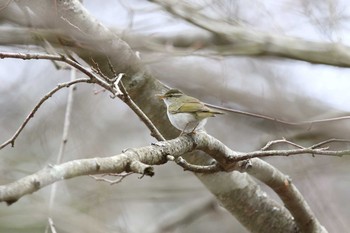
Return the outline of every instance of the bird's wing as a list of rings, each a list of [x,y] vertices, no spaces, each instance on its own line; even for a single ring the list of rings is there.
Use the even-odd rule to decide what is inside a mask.
[[[193,98],[190,99],[189,98],[186,102],[182,103],[173,104],[172,107],[171,113],[175,114],[178,113],[191,113],[196,112],[197,114],[202,113],[206,114],[210,112],[210,116],[214,116],[214,114],[223,114],[223,113],[210,108],[205,105],[197,99]]]
[[[196,112],[208,112],[209,110],[208,106],[207,108],[203,103],[196,101],[198,100],[194,100],[192,101],[188,101],[184,103],[181,104],[177,110],[177,112],[189,113]]]

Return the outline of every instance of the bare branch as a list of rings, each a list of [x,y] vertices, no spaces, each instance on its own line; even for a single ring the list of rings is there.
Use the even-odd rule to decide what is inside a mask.
[[[170,41],[174,47],[171,52],[184,55],[203,55],[207,56],[211,55],[216,56],[269,56],[300,60],[317,64],[323,64],[341,67],[350,67],[350,47],[339,43],[322,42],[306,40],[302,38],[279,35],[252,30],[221,22],[217,22],[209,29],[215,31],[215,37],[208,36],[179,35],[175,38],[171,38],[156,36],[148,37],[144,35],[136,34],[127,34],[126,39],[131,45],[135,44],[140,49],[158,51],[167,51],[165,47],[168,46]],[[45,30],[39,29],[34,31],[26,28],[16,29],[0,28],[0,44],[38,44],[43,42],[37,39],[40,36],[44,37],[51,43],[57,43],[57,37],[62,33],[52,30]],[[214,21],[206,18],[209,16],[203,16],[203,26],[208,26],[207,21]],[[193,12],[188,17],[195,17],[199,12]],[[187,48],[191,45],[190,50],[181,50],[182,47]],[[217,37],[223,37],[223,40],[217,40]],[[180,2],[173,7],[179,7]],[[224,23],[224,27],[219,25]],[[197,46],[199,40],[200,47]],[[192,48],[195,44],[197,47]],[[186,19],[184,15],[183,19]]]
[[[344,142],[346,143],[350,143],[350,140],[343,139],[339,139],[333,138],[334,139],[329,139],[324,141],[311,146],[310,148],[314,148],[312,149],[319,148],[320,146],[324,146],[323,145],[335,142],[344,143]]]
[[[0,149],[1,149],[10,144],[11,144],[13,148],[16,139],[20,133],[24,128],[29,121],[34,115],[43,103],[59,90],[65,87],[68,87],[77,83],[85,82],[86,83],[90,83],[94,82],[100,85],[113,93],[115,93],[113,88],[107,83],[103,80],[75,61],[74,59],[68,58],[62,55],[37,54],[10,53],[2,52],[0,54],[0,59],[9,58],[21,59],[26,60],[36,59],[40,59],[56,61],[62,61],[79,70],[83,73],[87,75],[90,79],[84,78],[60,84],[55,88],[53,89],[43,97],[28,115],[25,120],[19,128],[12,137],[1,145],[0,144]]]
[[[201,150],[209,154],[218,161],[221,166],[226,170],[237,170],[242,172],[246,172],[260,180],[274,190],[284,202],[289,211],[291,212],[302,232],[324,232],[319,229],[323,229],[323,228],[315,217],[310,208],[297,189],[291,182],[291,180],[284,175],[280,171],[269,164],[259,159],[255,158],[249,160],[249,167],[246,161],[237,162],[233,162],[232,158],[235,157],[236,161],[240,161],[239,157],[249,157],[249,155],[255,156],[269,151],[262,151],[246,153],[239,153],[231,150],[219,141],[212,137],[203,133],[196,133],[193,137],[197,149]],[[283,150],[278,151],[283,155]],[[272,154],[276,153],[278,152],[274,150]],[[303,149],[299,149],[301,152]]]
[[[331,150],[330,151],[328,147],[319,148],[312,146],[313,147],[299,149],[289,150],[271,150],[259,151],[244,153],[242,153],[238,155],[234,155],[229,157],[228,160],[233,161],[240,161],[249,159],[254,158],[258,158],[274,156],[283,156],[298,155],[302,154],[321,155],[336,156],[340,157],[344,155],[350,155],[350,150],[336,150],[338,151]]]
[[[22,196],[36,191],[45,186],[60,180],[83,175],[90,175],[97,174],[131,172],[152,176],[154,171],[151,165],[162,164],[167,162],[168,154],[172,155],[179,164],[184,165],[186,169],[194,169],[194,172],[203,172],[210,173],[221,168],[225,170],[237,170],[243,172],[247,172],[265,183],[275,191],[289,205],[286,205],[296,219],[298,226],[302,229],[315,229],[321,227],[315,218],[308,205],[303,199],[301,195],[291,182],[289,178],[284,175],[275,168],[259,159],[254,158],[249,161],[250,166],[246,166],[247,161],[240,161],[239,157],[243,155],[247,157],[250,153],[253,157],[267,152],[274,154],[278,152],[283,155],[284,151],[263,151],[247,153],[240,153],[233,151],[217,140],[204,132],[198,132],[195,134],[182,136],[172,140],[160,142],[153,146],[127,150],[123,153],[112,157],[100,157],[92,159],[84,159],[72,161],[54,166],[49,166],[34,174],[23,178],[7,185],[0,186],[0,200],[5,201],[10,204],[16,201]],[[219,164],[204,166],[189,165],[179,157],[185,153],[198,149],[204,151],[216,159]],[[323,152],[327,149],[315,149],[305,148],[314,152]],[[299,153],[305,153],[305,149],[298,149]],[[309,220],[305,226],[305,219]],[[231,156],[235,154],[236,160]],[[290,149],[285,153],[290,153]]]
[[[0,59],[9,58],[21,59],[26,60],[37,60],[39,59],[46,60],[61,61],[66,63],[80,71],[86,75],[91,79],[91,82],[94,82],[98,84],[108,90],[114,93],[114,91],[108,83],[96,75],[87,68],[86,68],[75,61],[63,55],[52,55],[48,54],[28,53],[27,54],[21,53],[16,53],[0,52]]]
[[[283,139],[271,141],[266,144],[262,149],[261,147],[261,151],[265,151],[273,146],[273,145],[282,143],[291,145],[293,146],[301,149],[305,149],[305,148],[299,145],[289,141],[283,138]]]
[[[77,176],[112,173],[132,172],[152,176],[153,174],[153,169],[151,165],[163,164],[167,162],[167,155],[170,154],[176,158],[188,152],[195,150],[196,146],[195,141],[189,134],[172,140],[160,142],[160,144],[134,149],[129,149],[118,155],[110,157],[99,157],[91,159],[86,159],[76,160],[57,165],[49,166],[34,174],[23,178],[7,185],[0,186],[0,201],[5,201],[10,204],[16,201],[22,196],[36,191],[50,184],[60,180],[72,178]]]
[[[319,124],[345,120],[350,120],[350,116],[348,115],[336,117],[307,121],[304,121],[294,122],[282,120],[277,118],[264,115],[255,113],[238,110],[210,104],[206,103],[204,104],[210,107],[232,113],[251,117],[263,119],[287,125],[294,126],[307,126],[311,127],[314,124]]]
[[[69,90],[67,100],[65,115],[63,129],[62,138],[58,155],[56,163],[58,164],[62,162],[63,158],[64,151],[68,140],[69,127],[70,127],[71,114],[73,105],[73,100],[75,88],[76,88],[75,85],[73,85],[69,87]],[[71,77],[70,82],[74,82],[76,79],[76,71],[75,69],[71,69]]]
[[[76,80],[63,83],[57,85],[57,87],[56,87],[49,92],[42,98],[41,99],[31,111],[28,115],[24,121],[11,138],[2,144],[0,145],[0,149],[4,148],[5,147],[10,144],[13,148],[16,139],[27,124],[29,121],[34,115],[45,101],[47,100],[54,94],[58,91],[63,88],[69,87],[77,83],[89,83],[92,81],[91,80],[86,78],[82,78],[80,79],[76,79]]]
[[[188,22],[213,34],[215,37],[212,42],[212,46],[207,46],[211,50],[205,54],[228,56],[273,56],[305,61],[311,63],[332,65],[342,67],[350,67],[350,47],[337,43],[331,43],[310,41],[295,37],[291,37],[278,35],[251,30],[233,25],[226,22],[211,18],[207,15],[202,13],[186,2],[157,0],[151,0],[151,2],[157,3],[170,13]]]
[[[115,95],[119,94],[118,89],[114,89],[113,86],[108,83],[96,75],[88,69],[84,67],[78,63],[74,60],[66,57],[62,55],[38,54],[32,53],[33,54],[14,53],[10,53],[0,52],[0,59],[9,58],[14,58],[27,60],[38,59],[50,60],[57,61],[61,61],[66,63],[74,67],[86,75],[91,78],[92,82],[94,82],[98,84]],[[331,118],[317,120],[296,122],[292,122],[281,120],[276,118],[254,113],[247,112],[239,110],[217,106],[212,105],[206,103],[207,106],[234,113],[264,119],[288,125],[297,126],[309,125],[321,123],[326,123],[334,121],[349,120],[350,116],[343,116]],[[141,113],[142,111],[139,107],[133,108],[131,101],[129,107],[134,111],[146,125],[150,129],[152,136],[154,136],[159,140],[165,140],[161,138],[161,137],[159,132],[153,124],[146,115]],[[95,66],[97,67],[96,72],[107,81],[113,81],[113,79],[109,79],[98,67],[98,63],[94,62]],[[116,72],[113,70],[114,74]]]
[[[122,182],[123,179],[132,174],[135,174],[131,172],[130,173],[118,174],[112,174],[114,173],[106,174],[101,175],[103,176],[97,177],[99,176],[94,176],[90,175],[90,177],[91,177],[97,181],[103,181],[109,183],[111,185],[112,185]],[[105,178],[106,175],[117,177],[118,177],[118,179],[112,180]]]
[[[183,167],[186,172],[186,170],[191,171],[197,173],[207,173],[205,174],[214,173],[220,171],[224,171],[224,169],[217,163],[215,163],[211,165],[204,166],[198,165],[194,165],[189,163],[184,159],[180,156],[174,160],[179,166]]]
[[[15,202],[24,195],[30,194],[48,185],[58,181],[84,175],[93,175],[98,174],[131,172],[149,176],[154,176],[152,165],[156,165],[166,163],[166,155],[169,151],[156,146],[149,146],[136,149],[128,150],[121,154],[110,157],[99,157],[88,159],[73,160],[59,165],[51,165],[31,175],[25,177],[9,184],[0,186],[0,201],[4,201],[8,204],[11,204]],[[174,146],[176,143],[180,143],[180,139],[175,139],[169,144]],[[180,153],[184,151],[180,150],[177,152]]]
[[[49,217],[48,220],[48,225],[46,229],[45,233],[48,233],[49,231],[50,228],[50,232],[53,233],[57,233],[55,225],[52,219],[52,218]]]
[[[244,171],[258,179],[270,187],[281,199],[286,207],[290,212],[294,218],[298,226],[302,232],[327,232],[324,228],[318,221],[307,203],[304,199],[302,195],[295,186],[290,178],[268,163],[262,160],[254,158],[250,160],[251,166],[248,168],[240,167],[242,172]]]
[[[120,99],[128,105],[139,117],[151,131],[151,135],[155,137],[159,140],[164,141],[165,139],[151,121],[134,102],[130,97],[122,83],[121,80],[124,74],[122,73],[113,79],[109,79],[99,68],[98,64],[94,63],[96,67],[94,70],[106,80],[110,82],[116,82],[111,85],[102,79],[97,76],[92,72],[86,68],[82,66],[74,60],[61,55],[37,54],[8,53],[0,53],[0,59],[7,58],[14,58],[27,60],[32,59],[41,59],[57,61],[61,61],[66,63],[72,66],[87,75],[91,79],[81,79],[75,81],[67,86],[67,87],[75,83],[84,81],[85,82],[96,83],[100,85],[112,93],[113,96],[117,95]],[[60,84],[60,85],[47,94],[37,105],[27,118],[20,128],[13,137],[1,145],[0,149],[11,143],[14,147],[14,142],[19,133],[21,132],[29,120],[39,108],[45,100],[52,96],[55,92],[64,87],[68,84]],[[110,65],[112,72],[116,73],[112,66]]]
[[[101,45],[96,46],[96,40],[87,41],[78,53],[83,60],[88,61],[87,57],[95,56],[94,57],[96,61],[101,57],[103,57],[97,62],[102,68],[106,69],[106,66],[102,67],[106,62],[106,57],[111,57],[113,65],[118,66],[118,71],[127,73],[131,77],[136,77],[137,72],[144,74],[146,73],[136,58],[127,45],[126,46],[122,40],[119,44],[119,38],[113,37],[115,36],[108,37],[110,34],[107,29],[96,20],[90,16],[84,8],[79,5],[79,1],[60,1],[55,3],[58,9],[57,13],[58,17],[63,17],[56,20],[52,20],[55,24],[50,26],[70,29],[73,42],[82,42],[75,38],[82,38],[75,35],[74,31],[78,32],[83,31],[83,36],[85,39],[85,35],[91,36],[98,41],[109,39],[107,43],[100,43]],[[215,49],[222,50],[227,45],[228,47],[227,51],[231,54],[246,55],[252,55],[254,54],[272,56],[270,55],[293,58],[292,55],[297,59],[306,59],[301,56],[297,46],[294,44],[293,49],[289,48],[289,51],[283,51],[288,43],[288,39],[278,40],[280,38],[274,37],[270,38],[269,35],[255,35],[255,32],[242,32],[233,28],[236,30],[228,30],[228,33],[233,36],[226,38],[225,42],[226,44],[219,44]],[[151,76],[138,80],[131,78],[129,83],[134,84],[129,86],[128,87],[127,82],[124,83],[128,89],[129,93],[136,103],[141,103],[140,99],[145,98],[140,93],[147,88],[160,90],[163,87],[154,85],[157,83]],[[242,175],[240,176],[241,180],[232,178],[232,180],[224,179],[233,177],[231,174],[227,175],[220,172],[221,177],[215,176],[214,175],[202,176],[202,181],[210,183],[213,179],[217,183],[225,180],[225,186],[233,185],[235,181],[239,181],[243,180],[248,183],[248,179]],[[246,194],[247,189],[239,189],[232,191],[228,188],[219,193],[215,193],[216,197],[223,202],[224,207],[228,199],[232,198],[232,193]],[[285,220],[289,221],[286,225],[295,229],[295,224],[288,213],[284,212],[283,206],[277,210],[273,209],[275,205],[270,205],[268,209],[274,211],[271,215],[277,215],[282,216]],[[324,57],[324,52],[320,54],[315,54],[318,52],[308,53],[312,55],[316,55],[316,59],[312,57],[312,62],[317,62],[317,59],[321,59],[320,62],[332,61],[331,55],[328,54]],[[193,138],[198,137],[198,134],[190,137],[185,136],[181,138],[187,142],[183,144],[191,146],[191,149],[196,148],[198,140],[195,144]],[[231,213],[235,213],[243,217],[251,217],[251,213],[247,213],[246,209],[240,213],[238,211],[227,208]],[[349,61],[346,56],[342,57],[341,56],[333,60],[335,65],[337,62],[341,64]],[[154,109],[147,109],[143,103],[138,105],[153,119],[152,110],[154,113]],[[227,163],[233,163],[232,161],[225,159],[220,159],[219,164],[227,165]],[[246,220],[243,224],[250,229],[254,229],[261,228],[260,224],[256,227],[250,227]],[[40,188],[41,183],[34,179],[31,183],[36,187]],[[206,149],[210,152],[221,151],[215,147],[210,147]],[[161,118],[156,126],[165,125],[166,121]],[[217,25],[216,29],[225,31],[228,28]],[[254,221],[255,225],[262,222],[261,220],[264,219],[268,220],[270,218],[259,218],[259,221]],[[264,198],[259,196],[260,203],[267,203]],[[242,203],[250,204],[252,200],[242,200]],[[211,185],[207,187],[213,191],[217,186]],[[33,6],[31,10],[35,13],[40,11]],[[135,162],[131,167],[136,168],[141,166]],[[232,155],[232,151],[227,150],[222,152],[228,152],[228,155]],[[137,158],[141,157],[143,153],[137,153]],[[315,222],[311,220],[309,225],[313,226]],[[150,105],[153,100],[151,99],[146,105]],[[100,168],[100,164],[96,163],[96,168]],[[321,46],[321,51],[328,48]],[[70,178],[70,176],[68,175],[60,178]],[[171,135],[171,133],[165,132],[166,136]],[[185,146],[179,145],[182,151]],[[48,179],[51,179],[51,175],[47,174]],[[305,51],[305,46],[300,50]],[[297,48],[296,52],[293,50],[296,46]],[[315,50],[315,48],[311,46],[311,50]],[[116,50],[120,56],[116,56]],[[258,208],[261,210],[260,206],[253,206]],[[166,131],[164,126],[161,128]],[[95,54],[91,55],[93,52],[97,52]],[[198,144],[204,148],[204,145]],[[163,146],[159,147],[164,150]],[[210,154],[215,157],[214,153]],[[279,214],[275,213],[280,210]],[[274,217],[269,216],[272,220]],[[237,35],[237,39],[233,37]],[[279,42],[284,42],[281,44],[277,43]],[[219,148],[223,148],[223,146],[219,146]],[[258,196],[256,191],[255,196]],[[241,162],[235,164],[239,164],[244,162]],[[130,169],[128,166],[126,170]],[[2,190],[0,187],[0,194]],[[297,55],[293,54],[294,51]],[[116,166],[113,162],[112,165]],[[73,172],[74,168],[70,171]],[[20,187],[26,187],[25,185]],[[268,221],[270,224],[272,221]]]
[[[111,79],[104,74],[99,67],[99,65],[93,61],[95,65],[96,68],[93,68],[95,72],[96,72],[102,77],[106,80],[110,80],[109,81],[114,84],[112,86],[115,91],[112,96],[113,99],[116,95],[134,111],[134,112],[148,128],[151,132],[151,136],[153,136],[159,141],[164,141],[165,139],[149,118],[143,112],[136,104],[131,98],[127,91],[122,82],[122,78],[127,75],[124,74],[126,73],[121,73],[117,74],[115,70],[109,60],[108,64],[115,78]]]

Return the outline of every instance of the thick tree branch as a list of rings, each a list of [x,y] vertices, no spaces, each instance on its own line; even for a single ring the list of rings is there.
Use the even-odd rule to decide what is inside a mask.
[[[255,158],[250,161],[250,166],[246,169],[242,167],[244,171],[258,179],[267,185],[280,197],[283,202],[285,206],[290,212],[294,218],[302,232],[327,232],[325,228],[319,223],[311,209],[301,194],[292,182],[290,178],[266,162],[259,159]]]
[[[105,158],[100,157],[91,159],[84,159],[67,162],[59,165],[51,165],[32,175],[30,175],[12,183],[7,185],[0,186],[0,201],[4,201],[10,204],[17,201],[20,197],[34,192],[48,185],[60,180],[72,178],[77,176],[112,173],[132,172],[152,176],[153,174],[153,168],[149,165],[159,165],[167,162],[167,155],[171,154],[173,156],[177,157],[182,155],[187,152],[194,150],[195,146],[190,136],[185,136],[164,142],[160,145],[149,146],[136,149],[128,149],[121,154]]]
[[[311,146],[307,148],[302,148],[286,150],[267,150],[265,146],[262,150],[251,152],[246,153],[233,151],[220,142],[216,139],[212,137],[208,137],[204,134],[196,134],[195,141],[196,139],[197,149],[202,150],[207,153],[213,156],[214,159],[220,163],[220,165],[229,170],[233,162],[237,162],[254,158],[260,158],[272,156],[285,156],[305,154],[317,155],[340,156],[346,155],[350,155],[350,150],[329,150],[329,147],[317,148],[325,143],[336,142],[348,142],[348,140],[335,139],[324,142],[319,143]],[[268,144],[273,144],[273,141]],[[217,144],[219,146],[213,146]]]
[[[211,33],[215,36],[211,47],[207,42],[207,47],[209,54],[225,56],[241,55],[248,56],[270,56],[286,58],[304,61],[317,64],[323,64],[344,67],[350,67],[350,47],[337,43],[333,43],[310,41],[295,37],[291,37],[262,32],[245,28],[230,24],[226,22],[211,18],[206,14],[202,13],[186,2],[176,2],[160,0],[152,0],[151,2],[157,3],[170,13],[190,23]]]
[[[162,164],[166,162],[166,154],[169,152],[155,146],[149,146],[137,149],[130,149],[121,154],[110,157],[103,158],[101,157],[96,158],[75,160],[58,165],[50,165],[34,174],[28,176],[7,185],[0,186],[0,200],[10,204],[15,202],[24,195],[32,193],[48,185],[58,181],[84,175],[89,175],[111,173],[133,172],[149,176],[153,176],[154,173],[151,165]],[[180,139],[176,139],[171,143],[177,143]],[[178,153],[183,153],[183,150],[179,149]]]
[[[137,34],[128,34],[124,36],[133,48],[143,51],[155,51],[166,52],[170,43],[174,47],[170,52],[185,55],[198,55],[205,54],[210,55],[233,56],[271,56],[299,60],[316,64],[323,64],[341,67],[350,67],[350,47],[339,43],[321,42],[307,40],[300,38],[256,31],[250,31],[250,29],[242,28],[232,25],[225,25],[225,28],[231,28],[231,30],[225,31],[221,31],[221,27],[212,26],[216,36],[196,35],[194,36],[189,33],[175,37],[148,36]],[[58,46],[57,36],[64,38],[64,34],[58,31],[47,29],[39,29],[34,31],[26,28],[6,28],[2,27],[0,30],[0,44],[27,44],[29,43],[38,45],[42,44],[41,36],[54,45]],[[203,19],[199,21],[207,27],[206,21],[212,19]],[[217,37],[222,37],[226,40],[217,40]],[[195,17],[192,13],[189,17]],[[187,50],[179,50],[182,48]],[[184,15],[182,18],[186,19]]]
[[[231,150],[222,143],[204,132],[198,132],[195,134],[182,136],[172,140],[160,142],[155,145],[136,149],[129,149],[123,153],[112,157],[77,160],[54,166],[49,166],[34,174],[7,185],[0,186],[0,200],[5,201],[10,204],[16,201],[24,195],[31,193],[57,181],[83,175],[87,175],[111,173],[133,172],[153,176],[153,170],[152,165],[167,163],[169,154],[177,160],[184,154],[196,150],[200,150],[204,151],[210,155],[218,162],[220,166],[211,165],[206,169],[199,170],[198,166],[194,166],[194,172],[212,173],[214,169],[237,170],[241,172],[247,172],[266,184],[278,194],[288,209],[292,214],[299,228],[304,232],[322,232],[323,228],[317,221],[307,203],[288,177],[284,175],[275,168],[263,161],[256,158],[246,161],[241,161],[238,157],[242,154]],[[250,152],[243,155],[251,154],[256,157],[260,154],[257,152]],[[237,160],[232,160],[233,153],[236,156]],[[283,150],[279,150],[278,152],[283,155]],[[187,169],[192,169],[192,166],[186,166]],[[304,153],[303,149],[300,149],[300,154]],[[251,165],[246,166],[247,162]]]

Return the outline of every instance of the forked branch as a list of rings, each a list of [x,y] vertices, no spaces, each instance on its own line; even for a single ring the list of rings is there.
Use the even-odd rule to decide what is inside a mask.
[[[90,159],[84,159],[67,162],[59,165],[49,166],[36,173],[9,184],[0,186],[0,201],[4,201],[10,204],[16,201],[21,197],[36,191],[59,180],[72,178],[78,176],[112,173],[119,174],[126,172],[132,172],[150,176],[154,174],[152,166],[166,163],[169,159],[173,160],[186,169],[198,173],[211,173],[221,171],[225,171],[229,172],[234,170],[248,173],[265,183],[277,193],[285,203],[285,205],[293,215],[299,227],[306,232],[313,232],[308,230],[321,228],[309,207],[289,178],[272,166],[257,158],[269,155],[286,154],[294,155],[306,153],[321,154],[342,155],[346,151],[330,151],[325,148],[319,149],[307,148],[295,149],[292,154],[289,150],[272,150],[258,151],[247,153],[234,152],[218,140],[203,132],[197,132],[196,134],[190,135],[186,135],[170,140],[156,143],[155,145],[139,148],[129,149],[123,153],[110,157],[101,157]],[[191,165],[180,157],[184,154],[195,150],[202,150],[214,158],[216,162],[207,166]],[[242,161],[242,156],[251,159]]]
[[[112,93],[112,96],[117,96],[129,106],[140,118],[150,130],[153,136],[154,136],[159,140],[165,140],[158,130],[145,114],[142,111],[133,101],[128,94],[121,81],[124,74],[116,74],[116,79],[110,79],[105,76],[100,70],[94,70],[90,69],[86,68],[73,59],[62,55],[40,54],[9,53],[5,52],[0,52],[0,59],[9,58],[22,59],[26,60],[39,59],[56,61],[60,61],[65,63],[75,68],[85,74],[89,78],[84,78],[60,84],[55,88],[45,95],[33,109],[19,128],[12,137],[2,144],[0,146],[0,150],[10,144],[14,146],[15,141],[18,136],[43,103],[51,97],[55,93],[59,90],[65,87],[68,87],[74,84],[82,82],[89,83],[95,83],[99,85],[107,90]],[[94,71],[98,74],[97,75],[93,72]],[[100,75],[101,77],[97,76]]]

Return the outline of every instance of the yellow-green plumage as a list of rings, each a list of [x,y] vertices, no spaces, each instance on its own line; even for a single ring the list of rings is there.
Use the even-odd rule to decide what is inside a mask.
[[[208,117],[213,117],[217,114],[223,114],[222,112],[214,110],[206,106],[196,98],[183,94],[182,92],[176,89],[171,89],[163,95],[159,95],[164,101],[167,106],[167,114],[170,121],[174,126],[183,132],[189,133],[198,130],[202,129],[205,124]]]

